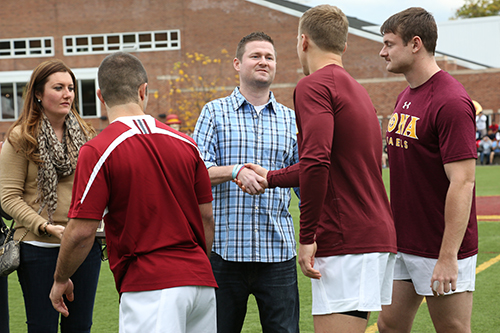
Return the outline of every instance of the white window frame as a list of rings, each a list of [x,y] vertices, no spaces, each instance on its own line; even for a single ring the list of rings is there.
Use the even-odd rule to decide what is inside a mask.
[[[98,67],[88,68],[72,69],[73,73],[74,73],[77,80],[78,88],[77,86],[79,96],[78,97],[78,109],[82,118],[97,118],[101,117],[101,104],[96,94],[98,87],[98,82],[97,77]],[[81,83],[82,80],[93,80],[94,82],[96,92],[94,90],[96,105],[96,115],[88,116],[83,116],[83,103]]]
[[[46,37],[34,37],[22,38],[4,39],[0,39],[0,43],[8,42],[10,45],[10,49],[0,49],[0,59],[19,58],[46,57],[50,57],[54,56],[54,41],[53,37],[48,36]],[[25,42],[25,48],[16,48],[15,44],[19,42]],[[30,46],[31,42],[37,42],[41,43],[39,47]],[[46,46],[46,41],[50,41],[50,46]],[[19,54],[20,52],[24,52],[24,54]],[[3,54],[8,52],[10,54]]]
[[[81,80],[93,80],[97,91],[98,86],[97,75],[98,67],[93,68],[82,68],[72,69],[77,81],[78,99],[77,97],[79,111],[81,116],[88,119],[101,117],[101,104],[96,96],[95,98],[96,102],[96,115],[88,116],[83,116],[83,105],[81,84]],[[17,99],[17,83],[25,83],[29,82],[32,72],[33,71],[7,71],[3,72],[0,72],[0,83],[9,83],[13,84],[14,92],[13,91],[14,98]],[[16,99],[14,105],[15,111],[15,118],[5,119],[1,119],[2,114],[1,105],[0,106],[0,122],[11,122],[17,120],[22,110],[18,110],[18,105],[17,100]]]
[[[63,54],[66,56],[73,56],[89,54],[100,54],[111,53],[119,51],[130,52],[146,52],[170,50],[179,50],[181,47],[181,38],[180,29],[172,30],[151,31],[131,32],[111,33],[103,34],[81,35],[66,35],[62,37],[63,41]],[[166,34],[167,40],[156,40],[156,36],[160,34]],[[125,41],[126,37],[134,36],[134,42]],[[140,37],[145,37],[149,35],[149,40],[144,41],[140,41]],[[110,38],[118,39],[116,43],[109,43]],[[77,40],[87,44],[77,45]],[[177,39],[172,39],[173,34],[177,34]],[[102,42],[94,42],[95,39],[102,39]],[[68,41],[71,41],[71,45],[68,45]]]

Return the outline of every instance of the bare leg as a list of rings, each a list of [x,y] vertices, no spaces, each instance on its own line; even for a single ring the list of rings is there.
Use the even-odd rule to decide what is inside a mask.
[[[400,333],[407,332],[411,332],[411,329],[415,315],[424,297],[416,294],[413,284],[411,282],[403,281],[394,281],[393,286],[392,304],[387,306],[382,306],[382,310],[379,315],[377,324],[378,326],[379,332],[384,333],[396,332]]]
[[[471,333],[471,318],[473,299],[473,292],[464,292],[450,295],[435,297],[427,297],[428,308],[435,328],[437,333],[444,333],[448,332],[459,333]]]
[[[367,322],[365,319],[353,316],[341,314],[330,314],[326,315],[313,315],[314,327],[315,333],[354,333],[358,332],[360,333],[364,333],[366,328]]]

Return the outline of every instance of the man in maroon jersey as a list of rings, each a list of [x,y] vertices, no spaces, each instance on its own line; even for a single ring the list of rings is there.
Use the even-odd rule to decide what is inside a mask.
[[[470,332],[470,325],[478,244],[474,194],[475,164],[476,159],[474,105],[461,84],[437,66],[434,56],[437,38],[437,27],[432,15],[422,8],[410,8],[390,17],[381,27],[384,45],[379,55],[386,60],[387,71],[404,74],[409,86],[398,97],[393,115],[388,125],[386,137],[390,169],[391,204],[397,234],[398,252],[394,274],[393,304],[384,307],[378,319],[379,332],[410,332],[414,317],[425,295],[429,311],[437,332]]]
[[[396,242],[394,226],[387,197],[381,175],[382,138],[376,112],[366,90],[343,69],[342,56],[346,48],[348,29],[347,17],[335,6],[321,5],[304,12],[299,23],[297,52],[306,77],[300,80],[294,92],[294,101],[298,127],[299,163],[284,169],[268,172],[266,177],[269,187],[288,187],[300,185],[301,202],[299,263],[304,274],[312,279],[314,330],[322,332],[365,332],[369,312],[381,310],[381,305],[391,303],[393,269],[396,250]],[[352,136],[352,128],[364,128],[360,135]],[[248,165],[264,176],[266,171],[254,165]]]
[[[73,284],[69,278],[85,258],[95,237],[96,228],[104,214],[106,237],[110,265],[120,297],[120,332],[216,332],[216,317],[215,282],[208,256],[211,250],[214,233],[211,184],[205,165],[193,139],[144,114],[147,102],[147,74],[140,61],[132,55],[120,52],[107,56],[99,66],[98,76],[100,88],[96,94],[106,107],[110,123],[99,135],[81,148],[74,181],[68,225],[62,241],[50,297],[55,308],[65,316],[70,315],[61,295],[66,295],[70,302],[73,298]]]

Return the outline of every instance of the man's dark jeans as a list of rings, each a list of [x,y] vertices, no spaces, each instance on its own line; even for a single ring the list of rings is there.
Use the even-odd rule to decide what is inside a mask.
[[[210,259],[215,277],[219,287],[216,291],[217,307],[217,319],[218,333],[236,333],[241,331],[246,313],[249,294],[254,294],[258,305],[261,324],[263,333],[277,333],[281,332],[294,333],[299,332],[299,300],[297,280],[297,270],[295,257],[287,261],[278,263],[234,262],[223,260],[217,253],[212,253]]]

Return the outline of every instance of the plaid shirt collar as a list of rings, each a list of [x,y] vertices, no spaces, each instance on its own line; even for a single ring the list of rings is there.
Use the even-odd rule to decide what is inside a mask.
[[[229,97],[230,100],[234,111],[238,111],[239,109],[243,109],[242,105],[247,104],[251,104],[246,99],[241,93],[238,86],[237,86]],[[266,104],[266,105],[270,104],[271,109],[276,115],[276,111],[278,107],[277,102],[272,91],[270,91],[269,96],[269,100]]]

